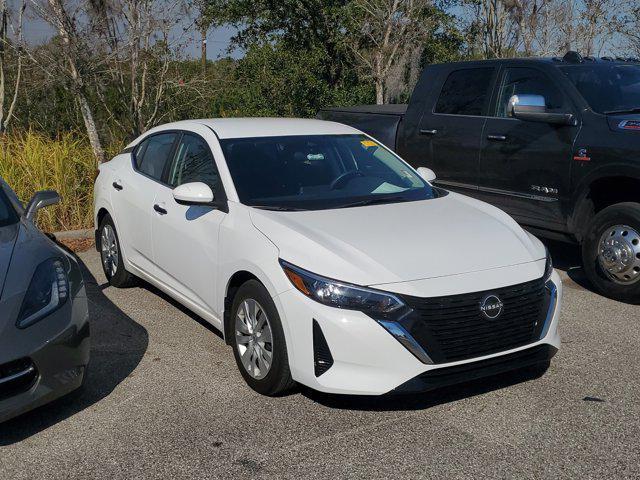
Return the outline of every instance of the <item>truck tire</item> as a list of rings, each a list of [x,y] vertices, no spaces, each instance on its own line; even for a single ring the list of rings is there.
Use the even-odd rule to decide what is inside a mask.
[[[640,304],[640,203],[630,202],[624,202],[607,207],[594,216],[588,226],[586,234],[582,244],[582,256],[585,273],[594,286],[604,295],[613,299],[629,303]]]

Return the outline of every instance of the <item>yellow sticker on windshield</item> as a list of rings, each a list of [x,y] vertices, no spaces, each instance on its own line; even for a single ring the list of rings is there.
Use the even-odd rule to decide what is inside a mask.
[[[371,140],[362,140],[361,143],[364,147],[378,147],[379,145],[375,142]]]

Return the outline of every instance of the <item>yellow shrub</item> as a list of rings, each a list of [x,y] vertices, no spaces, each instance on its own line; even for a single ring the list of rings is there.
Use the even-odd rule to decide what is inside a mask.
[[[54,140],[34,132],[23,132],[0,136],[0,175],[10,185],[25,204],[37,190],[55,189],[63,199],[59,205],[42,210],[38,219],[39,226],[43,229],[49,231],[82,229],[91,227],[92,223],[93,185],[96,172],[95,160],[89,143],[85,137],[73,133],[62,134]]]

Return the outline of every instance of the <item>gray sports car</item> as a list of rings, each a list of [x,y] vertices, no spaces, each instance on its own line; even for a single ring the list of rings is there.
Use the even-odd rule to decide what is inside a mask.
[[[59,202],[59,195],[52,191],[37,192],[25,209],[7,184],[0,177],[0,422],[37,407],[72,391],[82,384],[89,359],[89,336],[88,307],[84,283],[77,260],[39,230],[32,222],[38,209]]]

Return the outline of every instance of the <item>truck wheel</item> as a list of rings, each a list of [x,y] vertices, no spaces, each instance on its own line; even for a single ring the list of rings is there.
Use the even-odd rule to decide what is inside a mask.
[[[636,304],[640,303],[640,203],[627,202],[613,205],[599,212],[590,223],[582,247],[583,265],[588,278],[601,293],[611,298],[621,301]]]

